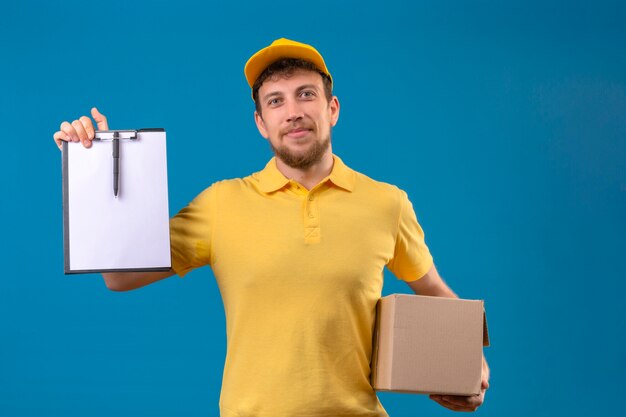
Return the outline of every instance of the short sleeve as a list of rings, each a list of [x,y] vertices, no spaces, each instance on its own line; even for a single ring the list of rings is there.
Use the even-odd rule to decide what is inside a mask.
[[[424,239],[424,233],[417,220],[412,204],[408,198],[406,192],[400,190],[400,206],[397,232],[393,257],[386,266],[394,273],[397,278],[406,281],[414,281],[424,276],[431,267],[433,263],[433,259],[427,246]]]
[[[216,185],[214,184],[202,192],[170,220],[170,240],[172,259],[172,268],[181,278],[193,269],[212,263],[212,240],[216,200]]]

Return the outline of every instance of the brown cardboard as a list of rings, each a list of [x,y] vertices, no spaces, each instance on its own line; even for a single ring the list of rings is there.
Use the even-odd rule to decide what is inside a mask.
[[[470,395],[480,394],[483,346],[490,346],[483,301],[403,294],[393,294],[380,299],[377,305],[377,316],[372,361],[371,383],[375,390],[433,394]]]

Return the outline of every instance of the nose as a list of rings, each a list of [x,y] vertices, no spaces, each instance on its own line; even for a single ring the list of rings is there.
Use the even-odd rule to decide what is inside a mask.
[[[303,112],[298,103],[298,102],[294,100],[291,100],[286,103],[287,105],[287,122],[292,123],[299,120],[303,119]]]

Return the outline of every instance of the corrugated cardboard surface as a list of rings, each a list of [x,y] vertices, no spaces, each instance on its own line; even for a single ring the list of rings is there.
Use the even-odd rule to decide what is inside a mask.
[[[482,347],[489,345],[483,301],[401,294],[394,294],[380,299],[377,308],[377,319],[372,362],[372,385],[376,390],[387,391],[460,395],[472,395],[480,393],[482,362]]]

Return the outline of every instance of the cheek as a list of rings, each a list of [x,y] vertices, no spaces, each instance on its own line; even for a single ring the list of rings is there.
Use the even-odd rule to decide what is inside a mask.
[[[264,118],[266,129],[270,132],[275,132],[279,130],[280,130],[280,124],[281,126],[280,119],[280,115],[275,112],[268,112],[267,116]]]
[[[330,114],[326,114],[323,121],[324,125],[324,127],[323,125],[324,130],[328,130],[333,126],[333,122],[332,117]]]
[[[271,138],[272,137],[278,137],[280,130],[280,129],[279,125],[275,124],[270,124],[268,127],[268,132]]]

